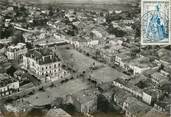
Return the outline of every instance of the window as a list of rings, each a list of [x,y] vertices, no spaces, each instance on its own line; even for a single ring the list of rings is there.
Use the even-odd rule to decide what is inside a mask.
[[[46,69],[48,69],[47,66]]]
[[[41,74],[44,75],[44,73]]]
[[[32,62],[32,66],[34,66],[34,62]]]
[[[56,64],[54,64],[54,68],[56,68]]]
[[[51,69],[51,66],[48,67]]]
[[[44,71],[44,68],[42,66],[42,71]]]

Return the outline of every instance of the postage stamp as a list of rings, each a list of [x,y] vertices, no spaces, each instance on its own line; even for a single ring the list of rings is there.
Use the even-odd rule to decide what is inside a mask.
[[[171,0],[141,0],[141,44],[144,45],[170,45],[171,43],[171,8]]]

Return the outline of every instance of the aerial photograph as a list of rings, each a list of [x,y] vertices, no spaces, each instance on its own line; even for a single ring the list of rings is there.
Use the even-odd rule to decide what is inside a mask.
[[[171,1],[167,0],[138,0],[0,0],[0,117],[171,117],[171,24]],[[166,3],[167,10],[164,10],[162,5]],[[167,43],[163,43],[162,39],[167,38]],[[144,42],[143,38],[151,37]],[[162,41],[155,41],[160,39]]]

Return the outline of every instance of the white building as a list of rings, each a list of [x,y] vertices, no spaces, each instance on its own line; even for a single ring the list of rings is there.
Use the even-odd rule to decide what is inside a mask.
[[[8,59],[11,60],[15,60],[22,59],[22,56],[26,54],[28,50],[27,49],[26,44],[22,43],[18,43],[16,46],[12,46],[14,45],[8,47],[6,54]]]
[[[52,81],[60,79],[65,77],[65,76],[69,74],[64,70],[62,68],[62,62],[60,58],[51,50],[47,48],[37,48],[39,49],[34,49],[29,51],[23,58],[23,67],[28,70],[28,71],[32,73],[41,80],[44,81],[50,80]]]
[[[91,40],[88,42],[88,46],[90,46],[91,47],[99,44],[99,40]]]
[[[9,95],[13,93],[18,91],[19,89],[19,81],[16,80],[6,74],[0,74],[0,97]]]

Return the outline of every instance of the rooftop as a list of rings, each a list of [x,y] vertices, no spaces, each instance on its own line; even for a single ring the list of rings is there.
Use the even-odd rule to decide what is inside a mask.
[[[122,89],[118,88],[114,89],[116,90],[114,94],[114,96],[116,99],[118,104],[123,105],[123,103],[128,97],[132,97],[132,95],[126,91]]]
[[[138,57],[140,58],[136,58],[134,59],[129,61],[130,64],[141,68],[151,68],[157,66],[155,64],[151,63],[148,57]]]
[[[53,108],[55,109],[50,109],[47,114],[46,117],[71,117],[71,115],[70,115],[62,109],[60,108],[57,109]]]
[[[143,90],[144,92],[150,95],[154,98],[158,98],[157,97],[162,95],[162,91],[158,89],[154,88],[153,89],[151,88],[147,88]]]
[[[160,83],[165,82],[163,81],[168,81],[169,79],[170,78],[166,77],[160,73],[158,72],[156,72],[151,75],[153,79],[154,79]]]
[[[139,75],[133,79],[132,79],[128,82],[134,85],[138,84],[140,81],[144,81],[148,79],[146,76],[142,75]]]
[[[22,43],[18,43],[17,45],[12,45],[7,48],[10,50],[18,50],[26,48],[26,44]]]
[[[119,49],[117,55],[119,57],[123,60],[121,61],[127,61],[133,59],[131,57],[131,53],[129,52],[129,48],[128,50],[124,49]]]
[[[0,74],[0,87],[2,87],[6,86],[11,83],[15,82],[17,81],[8,75],[6,74]]]
[[[38,49],[34,49],[29,51],[28,52],[26,55],[26,57],[29,57],[37,61],[40,65],[47,64],[59,61],[61,61],[59,57],[50,49],[46,48],[36,48]]]
[[[87,103],[92,100],[97,99],[97,96],[99,92],[97,89],[84,89],[86,90],[82,90],[78,92],[75,94],[73,94],[73,97],[77,99],[76,100],[80,102],[81,104],[86,103]]]
[[[133,114],[137,114],[144,113],[144,114],[150,110],[151,108],[151,107],[140,101],[133,97],[128,97],[125,102],[128,103],[128,107],[127,110]]]

